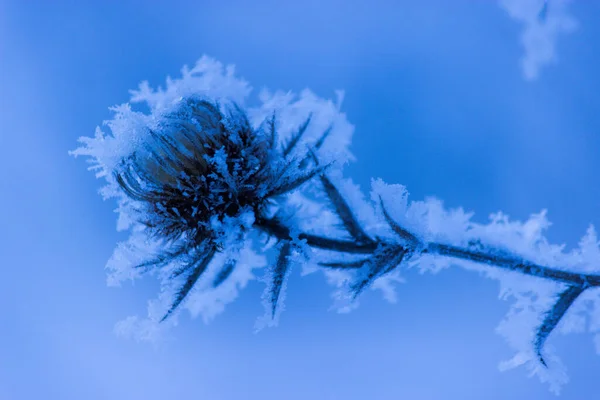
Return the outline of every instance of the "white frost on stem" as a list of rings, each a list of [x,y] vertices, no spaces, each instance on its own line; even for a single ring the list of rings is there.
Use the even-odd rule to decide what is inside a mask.
[[[233,66],[226,67],[210,58],[204,57],[191,69],[183,68],[181,78],[168,80],[165,88],[152,89],[144,82],[132,95],[131,102],[144,102],[152,112],[148,114],[135,111],[127,104],[112,108],[115,117],[107,123],[108,133],[98,130],[93,138],[80,138],[82,146],[71,154],[90,157],[93,171],[106,181],[102,196],[117,198],[119,216],[118,229],[131,231],[129,239],[118,245],[107,265],[110,285],[139,278],[144,270],[135,267],[153,254],[158,255],[169,243],[150,237],[137,221],[146,208],[124,195],[112,173],[123,159],[143,149],[148,139],[148,131],[158,125],[161,118],[183,97],[192,95],[225,102],[235,101],[247,110],[252,123],[257,128],[275,113],[280,147],[287,144],[297,128],[311,115],[311,122],[290,156],[301,160],[310,149],[320,164],[334,163],[326,172],[328,184],[334,188],[353,214],[350,220],[337,210],[326,183],[317,176],[297,190],[278,197],[268,209],[270,217],[276,216],[286,232],[280,239],[293,247],[290,262],[302,265],[304,274],[320,269],[335,290],[333,295],[338,311],[347,312],[359,305],[348,289],[355,287],[356,278],[374,277],[364,286],[381,291],[388,301],[395,301],[395,285],[402,281],[403,266],[434,274],[454,265],[479,272],[500,282],[501,298],[514,302],[497,330],[516,352],[515,358],[502,364],[502,368],[523,365],[557,391],[567,379],[564,369],[549,347],[543,349],[546,369],[533,349],[536,331],[566,285],[497,267],[424,252],[430,244],[457,246],[463,249],[521,258],[540,265],[578,273],[600,273],[600,248],[596,232],[591,226],[577,248],[569,250],[563,245],[551,244],[544,235],[550,224],[544,210],[523,222],[511,220],[500,212],[491,215],[487,224],[473,221],[473,214],[460,209],[447,209],[440,200],[409,201],[407,189],[401,185],[389,185],[381,180],[373,180],[369,196],[342,174],[344,163],[354,159],[349,149],[354,129],[340,110],[343,93],[337,92],[337,100],[325,100],[306,90],[299,94],[263,91],[257,104],[247,104],[251,88],[246,81],[235,76]],[[265,269],[267,258],[253,230],[256,216],[253,210],[244,210],[235,217],[215,220],[212,229],[218,235],[220,248],[172,318],[161,324],[159,322],[190,275],[177,275],[181,259],[152,270],[162,283],[161,295],[149,304],[147,318],[130,317],[116,326],[117,332],[144,340],[155,340],[170,326],[176,325],[180,308],[186,308],[193,317],[200,316],[208,322],[223,310],[254,277],[254,269]],[[557,326],[557,332],[592,332],[600,353],[600,289],[590,288],[580,296]],[[290,267],[281,265],[280,270],[286,270],[277,276],[279,304],[273,307],[272,297],[267,305],[275,315],[259,321],[257,327],[275,324],[282,309]],[[369,250],[352,254],[310,246],[305,235],[312,235],[313,244],[324,238],[336,242],[371,246]],[[361,264],[363,260],[376,256],[401,265]],[[414,236],[401,237],[390,224],[389,218]],[[318,141],[331,126],[330,134],[319,148]],[[289,163],[299,169],[292,174],[302,175],[300,164]],[[266,297],[272,294],[272,287],[267,285]],[[510,8],[516,17],[522,14],[519,10]],[[235,268],[223,271],[234,260]],[[504,0],[503,4],[512,7],[513,2]]]

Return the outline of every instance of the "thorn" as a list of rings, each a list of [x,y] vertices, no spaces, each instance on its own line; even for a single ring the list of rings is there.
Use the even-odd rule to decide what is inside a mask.
[[[395,233],[415,247],[416,247],[420,244],[420,240],[416,236],[405,229],[392,219],[384,205],[383,201],[381,196],[379,196],[381,208],[385,219]]]
[[[357,241],[365,243],[371,243],[373,241],[362,228],[347,202],[339,191],[326,175],[321,175],[321,179],[325,192],[334,208],[337,216],[341,219],[347,232]]]
[[[271,318],[274,319],[285,276],[289,267],[290,262],[289,257],[291,253],[291,244],[289,241],[285,241],[282,246],[273,272],[271,298]]]
[[[542,325],[538,328],[534,344],[535,350],[542,364],[547,367],[547,365],[542,355],[543,346],[551,333],[556,327],[570,307],[586,288],[581,286],[570,286],[559,294],[558,298],[552,309],[548,311]]]
[[[287,145],[283,150],[283,153],[284,157],[290,154],[304,134],[312,118],[312,112],[307,119],[305,121],[299,128],[297,132],[293,135],[290,141]]]

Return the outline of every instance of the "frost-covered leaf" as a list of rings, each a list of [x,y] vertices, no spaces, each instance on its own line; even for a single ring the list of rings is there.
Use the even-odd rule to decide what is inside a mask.
[[[285,158],[292,152],[306,131],[310,123],[311,117],[312,119],[312,114],[310,114],[306,120],[298,129],[291,137],[288,142],[284,147],[282,152]]]
[[[221,285],[231,274],[235,268],[236,262],[235,260],[231,260],[225,264],[219,272],[215,278],[213,282],[213,287],[217,287]]]
[[[355,239],[361,242],[372,242],[372,239],[365,233],[350,208],[350,207],[341,194],[331,181],[324,175],[321,175],[320,177],[324,190],[328,197],[336,213],[342,221],[349,234]]]
[[[581,286],[568,286],[558,297],[558,299],[550,311],[549,310],[542,324],[537,331],[534,344],[536,353],[538,356],[541,363],[545,366],[547,365],[542,354],[543,347],[546,340],[551,333],[561,320],[570,307],[583,292],[585,288]]]
[[[376,279],[390,272],[400,264],[406,254],[406,249],[399,246],[381,246],[374,254],[370,260],[362,267],[357,279],[350,287],[354,298],[358,297],[363,291],[367,287]]]
[[[166,320],[177,308],[186,297],[192,289],[200,277],[204,272],[215,254],[216,248],[211,247],[205,250],[207,251],[200,255],[198,260],[194,264],[190,266],[191,272],[186,278],[184,283],[177,292],[173,303],[161,321]]]
[[[285,277],[289,267],[291,251],[291,244],[288,242],[284,242],[280,249],[278,257],[273,269],[271,278],[272,280],[270,290],[271,317],[274,318],[276,312]]]

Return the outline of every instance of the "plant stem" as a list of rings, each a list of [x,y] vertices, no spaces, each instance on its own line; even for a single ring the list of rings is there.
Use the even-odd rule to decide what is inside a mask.
[[[428,243],[421,252],[481,263],[507,270],[518,272],[526,275],[533,276],[584,288],[600,286],[600,275],[570,272],[550,267],[538,265],[518,257],[513,257],[494,254],[490,252],[484,252],[451,245],[436,243]],[[309,246],[331,251],[355,254],[373,254],[381,242],[371,242],[367,243],[349,240],[335,239],[307,233],[300,233],[296,236],[301,240],[305,240]],[[255,226],[264,232],[281,240],[292,240],[290,229],[275,219],[269,218],[261,218],[256,221]],[[415,249],[406,249],[410,251]]]
[[[334,239],[312,234],[300,233],[296,236],[301,240],[305,240],[309,246],[332,251],[359,254],[372,254],[378,246],[378,242],[363,243],[347,240]],[[293,240],[289,228],[283,225],[278,221],[274,219],[268,219],[260,219],[255,222],[255,226],[264,232],[281,240]]]
[[[522,273],[523,274],[553,280],[559,282],[582,287],[595,287],[600,286],[600,275],[570,272],[545,266],[541,266],[530,262],[520,258],[490,254],[485,252],[470,250],[455,246],[436,243],[430,243],[423,252],[487,264],[496,267]]]

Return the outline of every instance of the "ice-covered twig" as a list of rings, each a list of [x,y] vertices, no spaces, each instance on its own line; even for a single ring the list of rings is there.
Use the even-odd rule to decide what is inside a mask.
[[[588,288],[600,286],[600,275],[570,272],[566,269],[559,269],[537,264],[516,255],[506,255],[504,251],[489,248],[485,251],[475,250],[469,248],[434,242],[424,242],[391,218],[381,198],[380,205],[386,221],[399,238],[400,242],[391,242],[378,239],[372,239],[365,233],[339,191],[323,174],[321,180],[325,190],[338,216],[344,223],[345,228],[355,240],[344,240],[300,232],[297,237],[305,241],[309,246],[333,252],[370,255],[370,257],[350,262],[331,262],[321,263],[324,267],[351,270],[368,268],[362,279],[352,285],[353,297],[357,296],[378,277],[388,273],[415,255],[430,254],[479,263],[569,285],[561,294],[537,331],[534,347],[542,365],[547,366],[542,354],[543,346],[548,337],[577,298]],[[255,226],[264,232],[281,240],[291,240],[290,229],[274,219],[262,219],[257,221]]]
[[[361,190],[343,177],[340,165],[353,158],[348,150],[353,129],[340,111],[341,92],[336,103],[324,101],[307,90],[294,102],[288,93],[264,94],[262,106],[250,110],[241,104],[249,88],[212,60],[204,59],[192,70],[184,69],[184,79],[168,81],[167,89],[154,92],[143,84],[134,95],[134,101],[145,100],[151,108],[151,114],[136,113],[127,105],[115,107],[116,117],[108,123],[112,135],[97,131],[95,138],[81,138],[84,145],[73,154],[90,156],[97,176],[108,180],[102,194],[119,199],[119,227],[132,229],[129,241],[120,244],[109,262],[113,283],[152,271],[162,279],[163,293],[149,311],[151,321],[158,323],[173,317],[183,307],[210,319],[237,296],[238,290],[253,278],[253,269],[265,267],[264,247],[257,250],[257,237],[275,238],[277,253],[270,268],[265,268],[265,322],[271,326],[282,310],[287,278],[294,263],[305,262],[310,266],[320,266],[342,291],[340,301],[354,301],[369,287],[390,291],[389,283],[400,279],[401,266],[418,265],[424,270],[454,264],[482,270],[501,281],[503,293],[513,295],[518,302],[509,315],[520,327],[511,326],[510,343],[520,351],[510,365],[519,365],[534,360],[532,368],[546,380],[555,364],[544,343],[564,320],[570,327],[589,303],[596,310],[590,321],[590,331],[600,331],[593,319],[600,317],[600,296],[591,291],[599,286],[600,244],[592,228],[577,250],[565,253],[561,247],[548,244],[540,232],[548,225],[543,216],[524,224],[511,222],[497,214],[489,225],[474,224],[462,210],[453,214],[434,201],[406,203],[405,188],[374,181],[370,202],[365,200]]]

